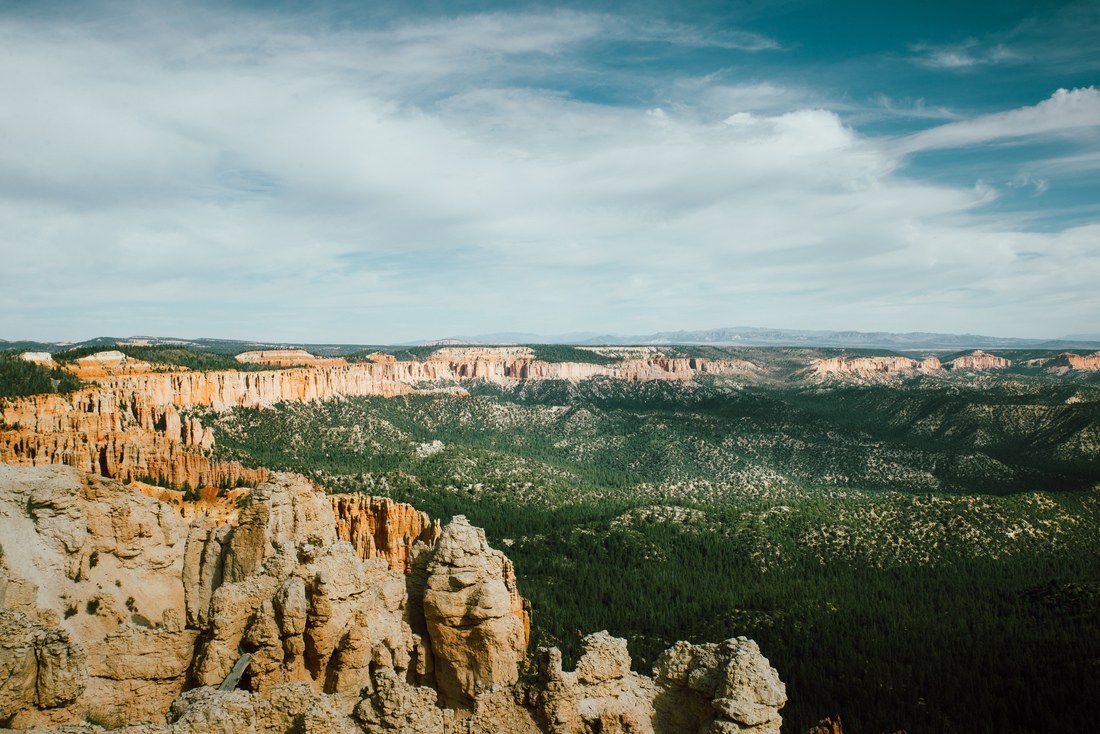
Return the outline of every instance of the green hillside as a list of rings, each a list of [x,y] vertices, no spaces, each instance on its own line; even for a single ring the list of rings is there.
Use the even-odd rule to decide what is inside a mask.
[[[676,639],[715,640],[742,634],[756,639],[789,686],[785,731],[800,732],[825,715],[840,713],[852,732],[1089,731],[1097,720],[1092,696],[1100,686],[1100,391],[1089,383],[1007,379],[914,381],[893,386],[740,385],[719,383],[529,382],[512,391],[484,384],[471,394],[347,399],[211,416],[222,457],[307,473],[332,491],[365,491],[411,502],[437,517],[465,514],[514,560],[523,592],[533,602],[536,644],[557,644],[571,657],[582,633],[603,628],[628,639],[638,668],[647,669],[659,651]]]

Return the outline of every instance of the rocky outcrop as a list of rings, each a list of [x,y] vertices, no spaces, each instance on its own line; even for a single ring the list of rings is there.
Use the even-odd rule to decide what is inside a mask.
[[[806,373],[813,379],[841,379],[846,380],[879,381],[920,374],[931,374],[943,370],[940,360],[935,357],[929,357],[921,361],[899,356],[867,356],[863,357],[841,357],[813,360]]]
[[[660,656],[652,679],[633,673],[625,641],[601,632],[586,637],[582,644],[583,652],[574,672],[563,672],[560,653],[554,648],[540,650],[536,704],[547,731],[563,734],[577,732],[608,732],[635,733],[674,732],[779,734],[781,722],[779,711],[786,702],[786,688],[754,642],[743,637],[701,646],[680,642]]]
[[[611,637],[606,631],[587,636],[583,641],[583,653],[574,672],[563,671],[561,654],[556,648],[540,649],[538,662],[539,690],[536,696],[536,704],[546,730],[555,734],[571,734],[575,732],[594,732],[651,734],[656,731],[696,731],[697,728],[668,728],[685,722],[678,720],[657,722],[656,702],[662,689],[653,681],[630,671],[631,660],[624,640]]]
[[[169,504],[177,515],[193,525],[199,517],[209,518],[215,527],[237,524],[242,502],[246,500],[251,490],[246,487],[222,491],[209,485],[191,493],[168,489],[138,481],[131,481],[129,486],[137,492]]]
[[[243,364],[254,364],[277,367],[342,365],[348,362],[342,358],[329,358],[319,357],[301,349],[286,349],[284,350],[267,350],[246,352],[236,355],[235,360]]]
[[[1100,352],[1087,355],[1080,355],[1075,353],[1067,352],[1053,357],[1049,357],[1033,359],[1023,362],[1023,366],[1035,368],[1044,368],[1048,371],[1055,374],[1064,374],[1068,372],[1077,370],[1086,371],[1093,371],[1100,370]]]
[[[217,543],[223,550],[221,584],[211,592],[202,580],[189,594],[210,599],[207,631],[191,672],[198,683],[216,687],[227,675],[242,652],[250,653],[249,687],[263,695],[281,683],[306,682],[317,692],[332,694],[345,714],[352,710],[364,688],[371,688],[371,671],[378,666],[394,670],[397,675],[415,677],[430,670],[421,637],[414,634],[408,622],[405,577],[380,558],[361,560],[348,542],[337,542],[332,508],[325,496],[300,479],[281,476],[255,489],[237,527]]]
[[[32,466],[64,464],[104,476],[122,479],[147,479],[180,487],[253,485],[264,480],[266,473],[263,469],[247,469],[235,462],[215,462],[198,453],[213,446],[213,433],[196,418],[183,419],[174,404],[156,402],[136,388],[124,391],[114,391],[101,387],[93,387],[67,395],[38,395],[8,402],[2,406],[3,425],[11,428],[0,431],[0,462]]]
[[[661,658],[656,681],[632,672],[625,641],[600,632],[587,638],[575,672],[563,672],[558,651],[542,650],[538,683],[520,682],[518,670],[526,651],[526,614],[509,560],[488,546],[484,533],[459,517],[441,530],[407,506],[367,499],[334,501],[295,475],[277,475],[251,492],[235,523],[219,525],[213,513],[181,517],[174,506],[115,481],[63,467],[25,468],[0,466],[0,727],[74,726],[66,731],[94,732],[126,726],[128,734],[421,732],[427,734],[586,732],[777,731],[783,687],[754,644],[741,638],[717,645],[678,645]],[[341,537],[341,517],[359,517],[361,543],[378,554],[372,558]],[[250,661],[237,690],[217,689],[245,653]],[[408,554],[410,575],[395,569]]]
[[[779,734],[781,725],[779,710],[787,702],[786,690],[778,675],[753,641],[740,637],[723,642],[696,645],[680,641],[660,656],[655,669],[658,682],[667,686],[682,699],[696,698],[710,703],[710,715],[697,731],[718,734],[749,732],[764,734]]]
[[[406,504],[397,503],[388,498],[367,496],[355,494],[339,494],[330,497],[335,515],[337,537],[352,544],[359,558],[364,560],[378,557],[386,559],[392,568],[410,574],[413,569],[413,554],[416,544],[434,545],[441,534],[441,527],[438,520],[433,521],[428,515]]]
[[[955,371],[962,370],[979,371],[1005,369],[1012,366],[1012,361],[1006,358],[990,354],[977,350],[971,354],[958,357],[948,362],[946,366]]]
[[[23,352],[20,356],[23,360],[51,368],[56,366],[51,353],[47,352],[31,352]]]
[[[215,461],[187,449],[183,444],[166,438],[163,434],[133,428],[96,438],[80,432],[38,433],[15,431],[0,432],[0,461],[13,465],[36,466],[63,464],[108,477],[129,480],[143,480],[176,487],[218,487],[253,486],[267,478],[267,470],[247,468],[236,462]]]
[[[94,380],[129,374],[142,374],[152,371],[154,367],[150,363],[132,358],[119,351],[105,351],[79,358],[65,366],[80,379]]]
[[[809,729],[806,734],[845,734],[840,717],[838,715],[825,718]]]
[[[540,362],[523,352],[483,348],[468,354],[440,353],[423,362],[382,361],[351,364],[318,358],[313,367],[252,372],[152,372],[120,352],[105,352],[75,361],[80,374],[97,384],[69,395],[39,395],[4,403],[0,436],[0,462],[33,466],[62,463],[113,478],[150,480],[182,488],[252,486],[266,480],[265,471],[245,468],[234,462],[216,462],[203,455],[214,446],[214,434],[196,417],[180,413],[193,408],[222,411],[237,407],[268,407],[284,401],[326,400],[342,396],[378,395],[390,397],[473,379],[509,384],[528,379],[580,380],[601,375],[631,381],[667,380],[686,381],[705,374],[752,374],[756,366],[741,360],[673,359],[655,356],[607,365]],[[271,355],[275,352],[256,352],[252,355]]]
[[[1089,355],[1080,355],[1072,353],[1065,353],[1059,357],[1064,359],[1072,369],[1090,371],[1100,370],[1100,351]]]
[[[184,591],[181,576],[187,527],[166,504],[139,494],[122,484],[62,467],[22,469],[0,465],[0,606],[9,615],[21,615],[41,625],[31,624],[38,663],[35,705],[0,712],[0,720],[19,727],[51,724],[88,717],[113,726],[159,716],[184,688],[187,670],[193,655],[197,631],[183,629]],[[43,684],[55,689],[62,683],[65,692],[42,696]]]
[[[516,587],[512,563],[500,552],[489,548],[483,531],[470,525],[463,516],[457,516],[443,531],[428,569],[427,587],[424,596],[424,613],[433,651],[437,685],[443,699],[451,708],[470,709],[477,695],[513,684],[518,680],[518,667],[527,652],[527,627],[523,606]]]
[[[0,724],[14,719],[20,712],[56,709],[74,701],[82,694],[86,686],[87,674],[84,651],[73,643],[68,633],[56,624],[48,626],[19,611],[0,609]]]

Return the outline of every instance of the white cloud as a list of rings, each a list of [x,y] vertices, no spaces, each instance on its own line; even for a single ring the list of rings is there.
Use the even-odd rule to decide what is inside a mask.
[[[1012,231],[974,218],[990,191],[920,183],[899,175],[901,153],[846,126],[836,112],[785,86],[712,84],[651,110],[579,101],[530,81],[548,73],[585,74],[577,44],[633,31],[627,22],[599,14],[489,15],[334,33],[253,15],[213,14],[198,18],[126,18],[130,26],[0,22],[6,74],[0,75],[0,224],[0,305],[10,337],[70,338],[138,332],[308,340],[374,341],[501,330],[635,332],[728,323],[895,329],[939,328],[1006,333],[1048,328],[1079,313],[1044,289],[1037,273],[1080,293],[1100,275],[1096,254],[1084,246],[1095,229],[1040,235]],[[910,150],[980,141],[1014,130],[1044,131],[1095,103],[1092,89],[1061,93],[1031,110],[946,125],[910,139]],[[646,42],[736,44],[737,36],[708,41],[690,28],[633,29]],[[1040,253],[1024,267],[1021,252]]]
[[[975,39],[969,39],[963,43],[949,46],[939,46],[927,44],[917,44],[910,47],[914,54],[913,59],[919,65],[934,69],[959,71],[987,65],[1021,61],[1020,55],[1001,44],[990,46],[984,46]]]
[[[1059,89],[1049,98],[1035,105],[1005,112],[989,114],[936,127],[914,134],[900,143],[903,150],[910,152],[941,148],[957,148],[1007,139],[1041,135],[1080,134],[1095,136],[1100,129],[1100,90],[1094,87],[1070,89]]]

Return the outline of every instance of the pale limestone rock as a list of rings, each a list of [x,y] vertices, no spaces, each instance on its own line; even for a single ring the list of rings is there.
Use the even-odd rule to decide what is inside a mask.
[[[1006,369],[1012,366],[1012,361],[1006,358],[990,354],[977,350],[971,354],[958,357],[947,363],[951,370],[973,370],[978,371],[1002,369]]]
[[[75,701],[85,689],[87,674],[84,650],[74,643],[69,635],[64,629],[55,626],[37,633],[35,641],[35,656],[37,665],[36,704],[40,709],[56,708]]]
[[[578,682],[594,684],[610,680],[621,679],[629,673],[631,661],[625,639],[612,637],[606,630],[586,636],[583,645],[584,651],[577,664],[576,671]]]
[[[242,690],[222,691],[208,687],[195,689],[184,694],[172,704],[167,717],[168,725],[166,729],[168,734],[235,734],[239,732],[259,734],[359,734],[359,730],[350,719],[335,707],[331,697],[315,694],[307,683],[281,684],[272,688],[268,697]]]
[[[326,696],[316,700],[313,704],[302,716],[301,729],[302,734],[361,734],[359,727],[347,716],[339,708],[330,697]]]
[[[541,731],[532,712],[523,705],[522,687],[499,689],[479,695],[475,700],[473,713],[467,718],[456,718],[453,725],[448,731],[457,734],[480,734],[484,732],[496,732],[500,734],[539,734]]]
[[[212,517],[200,516],[193,519],[187,539],[182,576],[185,594],[187,625],[199,628],[205,627],[208,622],[208,613],[213,592],[222,582],[223,547],[231,530],[228,526],[218,527]]]
[[[181,631],[185,600],[181,581],[185,528],[166,504],[139,494],[123,484],[58,466],[22,470],[0,464],[0,544],[3,548],[0,576],[4,578],[1,606],[36,614],[41,622],[35,630],[35,694],[33,704],[3,717],[20,726],[46,725],[85,718],[115,726],[158,717],[183,688],[197,633]]]
[[[0,719],[22,727],[72,724],[79,734],[103,732],[87,719],[128,734],[352,734],[359,731],[431,734],[534,734],[538,732],[671,733],[676,732],[777,732],[786,690],[755,644],[742,638],[708,646],[679,643],[660,658],[657,681],[632,673],[626,643],[603,632],[588,636],[575,672],[563,672],[558,650],[541,651],[538,686],[517,684],[526,641],[524,611],[510,561],[486,544],[484,533],[458,517],[444,530],[434,551],[417,544],[408,558],[409,577],[393,570],[386,555],[366,560],[334,531],[338,516],[327,498],[301,478],[282,475],[256,491],[237,528],[217,528],[199,516],[189,532],[165,504],[112,482],[55,469],[20,471],[0,468],[0,657]],[[243,651],[253,655],[244,690],[222,691],[205,686],[179,695],[189,671],[200,684],[218,685]],[[50,605],[62,610],[77,600],[80,612],[63,621]],[[98,606],[94,614],[84,609],[91,587]],[[165,589],[169,598],[158,605],[146,597]],[[44,605],[36,620],[26,614]]]
[[[40,709],[57,709],[75,701],[86,688],[87,674],[84,651],[72,641],[70,635],[59,627],[48,627],[18,611],[0,610],[0,721],[14,718],[22,711]]]
[[[169,730],[174,734],[258,734],[264,730],[257,720],[257,694],[242,690],[220,691],[206,686],[186,692],[172,704],[168,714]]]
[[[483,530],[470,526],[464,516],[457,516],[444,528],[428,568],[429,574],[424,599],[425,617],[435,659],[435,675],[439,690],[448,706],[469,709],[477,694],[515,683],[518,678],[518,664],[525,658],[526,639],[522,617],[514,613],[513,588],[509,588],[508,580],[514,578],[510,563],[501,552],[489,548]]]
[[[209,612],[209,631],[193,667],[196,680],[210,687],[221,683],[243,650],[252,656],[249,674],[251,688],[266,695],[278,683],[308,681],[316,691],[336,694],[332,704],[349,713],[370,683],[372,668],[388,667],[405,674],[417,645],[407,620],[405,579],[382,558],[361,560],[349,543],[336,541],[334,513],[328,499],[303,480],[281,477],[253,492],[250,505],[241,513],[241,524],[230,532],[225,542],[223,583],[212,594]]]
[[[34,640],[34,632],[29,619],[21,613],[8,611],[0,611],[0,721],[9,719],[18,712],[36,706],[37,668]]]
[[[305,631],[308,613],[305,584],[300,577],[291,577],[284,582],[274,598],[274,608],[281,635],[287,637],[302,635]]]
[[[114,727],[137,721],[153,721],[161,719],[168,707],[184,688],[198,633],[193,630],[168,630],[125,625],[101,639],[87,643],[88,670],[91,680],[88,693],[81,702],[95,722]]]
[[[399,678],[391,669],[381,669],[376,672],[373,682],[373,692],[359,703],[355,710],[355,718],[370,732],[392,732],[400,734],[444,734],[445,718],[453,718],[453,712],[445,711],[437,706],[438,693],[433,688],[412,686]]]
[[[630,659],[625,640],[612,637],[605,631],[587,636],[582,642],[583,652],[575,672],[563,671],[561,653],[555,648],[539,650],[539,690],[537,704],[549,731],[558,734],[568,734],[595,731],[619,734],[652,734],[656,731],[678,731],[673,728],[655,729],[656,712],[653,704],[660,691],[653,681],[630,671]]]
[[[696,645],[680,641],[660,655],[655,671],[658,681],[674,690],[691,691],[710,701],[714,717],[702,730],[709,732],[736,732],[749,731],[761,734],[779,734],[782,719],[778,711],[787,702],[786,690],[777,673],[753,641],[740,637],[723,642]]]

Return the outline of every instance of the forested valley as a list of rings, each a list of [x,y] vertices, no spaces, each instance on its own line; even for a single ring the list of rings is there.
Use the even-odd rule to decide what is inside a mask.
[[[692,383],[527,382],[508,390],[489,384],[471,386],[471,395],[437,394],[339,400],[210,414],[220,457],[305,473],[332,492],[360,491],[391,496],[444,519],[463,513],[515,562],[522,593],[532,601],[535,645],[558,645],[570,659],[584,632],[604,628],[629,640],[636,668],[648,671],[656,655],[674,640],[712,641],[743,634],[756,640],[789,686],[784,731],[802,732],[826,715],[840,714],[850,732],[1003,732],[1095,730],[1100,679],[1100,390],[1093,384],[1008,377],[969,383],[916,380],[896,385],[745,385],[712,380]]]

